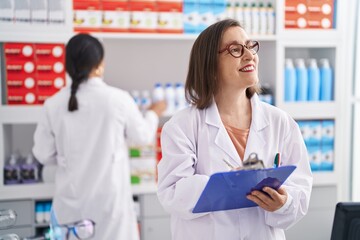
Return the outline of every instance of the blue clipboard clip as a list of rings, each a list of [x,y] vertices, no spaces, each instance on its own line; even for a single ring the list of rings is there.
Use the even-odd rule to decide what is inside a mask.
[[[296,168],[296,166],[289,165],[287,166],[282,166],[275,168],[248,169],[226,172],[221,172],[211,175],[209,180],[198,200],[192,212],[197,213],[217,211],[252,207],[256,207],[258,205],[245,197],[252,191],[255,190],[261,190],[265,187],[269,187],[277,189],[281,186]]]

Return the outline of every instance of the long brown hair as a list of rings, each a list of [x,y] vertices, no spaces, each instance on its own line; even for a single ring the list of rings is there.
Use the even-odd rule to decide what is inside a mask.
[[[203,109],[208,107],[211,105],[214,95],[219,88],[217,79],[216,78],[218,70],[217,68],[218,64],[218,52],[224,32],[231,27],[242,27],[238,21],[231,19],[226,19],[213,24],[207,28],[198,36],[193,45],[191,50],[188,71],[185,86],[186,97],[187,101],[194,105],[199,109]],[[260,92],[260,87],[258,85],[247,88],[246,90],[246,95],[249,99],[256,93]]]

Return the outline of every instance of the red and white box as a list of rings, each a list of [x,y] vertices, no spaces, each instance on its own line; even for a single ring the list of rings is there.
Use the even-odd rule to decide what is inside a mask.
[[[38,60],[46,59],[47,60],[53,60],[65,62],[65,46],[62,44],[36,44],[34,45],[35,51],[35,58]]]
[[[157,3],[158,15],[158,24],[157,31],[160,33],[183,33],[183,2],[181,1],[158,1]]]
[[[33,59],[34,55],[34,44],[30,43],[4,43],[4,48],[5,58],[8,59],[19,59],[17,60],[24,59]]]
[[[7,96],[7,104],[12,105],[32,105],[37,104],[37,98],[35,90],[31,91],[30,91],[23,89],[8,89]]]
[[[73,20],[74,30],[80,32],[94,32],[99,31],[101,30],[102,22],[102,11],[101,2],[98,0],[74,0],[73,3]]]
[[[130,27],[130,8],[129,3],[128,1],[120,0],[103,0],[102,3],[103,14],[102,23],[102,31],[107,32],[128,32]]]
[[[137,32],[152,33],[157,31],[157,25],[158,15],[156,2],[153,0],[145,0],[141,1],[130,1],[130,32]]]

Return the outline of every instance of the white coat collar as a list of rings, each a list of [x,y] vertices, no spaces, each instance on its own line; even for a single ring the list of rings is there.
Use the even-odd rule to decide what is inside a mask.
[[[86,82],[87,85],[104,85],[105,83],[102,78],[98,77],[93,77],[89,78]]]
[[[260,151],[262,147],[264,147],[266,142],[264,137],[261,131],[269,125],[269,119],[262,106],[257,94],[256,94],[251,98],[252,116],[252,120],[250,128],[250,131],[245,151],[244,158],[246,159],[250,153]],[[223,124],[220,117],[216,102],[213,99],[213,103],[205,110],[205,122],[219,129],[215,140],[215,144],[225,151],[226,154],[230,156],[232,160],[237,162],[235,163],[239,166],[240,158],[234,146],[231,141]]]

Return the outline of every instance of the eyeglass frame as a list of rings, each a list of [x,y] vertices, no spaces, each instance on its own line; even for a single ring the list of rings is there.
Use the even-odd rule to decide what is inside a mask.
[[[260,48],[260,43],[258,41],[252,40],[248,40],[246,44],[242,44],[235,42],[233,42],[227,45],[223,49],[218,51],[219,55],[220,54],[226,51],[233,57],[235,58],[239,58],[243,56],[245,52],[245,48],[251,52],[252,54],[253,55],[256,55],[258,52]],[[240,56],[235,56],[231,53],[230,48],[230,47],[234,45],[238,45],[242,47],[242,50]],[[247,45],[247,44],[250,43],[256,43],[252,45],[253,48],[250,49]],[[253,46],[257,46],[257,49],[255,53],[253,53],[252,52],[252,49],[255,47]]]
[[[66,239],[69,239],[70,233],[71,231],[75,236],[76,238],[80,240],[87,239],[95,235],[95,227],[96,223],[93,220],[89,219],[84,219],[73,223],[65,224],[57,224],[52,227],[53,228],[58,228],[56,227],[62,228],[66,228],[67,230],[66,235]],[[80,238],[75,230],[78,224],[85,222],[83,221],[87,221],[91,223],[93,227],[93,230],[92,235],[86,238]]]

